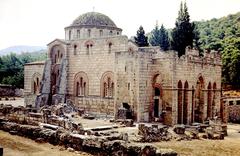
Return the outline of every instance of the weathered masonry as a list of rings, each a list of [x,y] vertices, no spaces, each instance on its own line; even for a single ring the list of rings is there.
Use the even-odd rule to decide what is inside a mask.
[[[86,112],[99,115],[119,117],[119,109],[127,109],[126,118],[132,118],[136,121],[141,121],[148,122],[155,121],[170,125],[175,124],[190,124],[194,122],[203,122],[216,116],[220,117],[224,110],[220,104],[221,78],[221,70],[222,66],[220,53],[214,51],[208,52],[204,52],[204,56],[200,57],[197,50],[187,48],[184,56],[178,58],[175,51],[169,51],[165,52],[161,51],[159,47],[139,47],[125,35],[122,35],[122,29],[118,28],[110,18],[100,13],[92,12],[81,15],[75,19],[71,25],[65,28],[65,39],[56,39],[48,44],[48,60],[37,71],[34,63],[25,65],[25,90],[26,104],[32,104],[38,107],[61,103],[65,103],[72,104]]]

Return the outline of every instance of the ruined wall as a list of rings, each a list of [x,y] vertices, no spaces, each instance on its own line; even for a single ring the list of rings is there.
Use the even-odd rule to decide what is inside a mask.
[[[163,87],[163,100],[170,106],[169,109],[172,109],[172,123],[175,124],[178,122],[178,98],[178,92],[181,91],[182,97],[182,103],[184,103],[184,98],[187,99],[187,123],[192,123],[192,107],[195,102],[195,94],[197,83],[200,77],[204,78],[203,79],[203,95],[204,99],[203,118],[205,121],[207,118],[208,90],[211,92],[210,98],[212,103],[213,97],[213,91],[215,96],[215,107],[211,109],[214,115],[220,116],[220,101],[221,79],[221,60],[220,55],[216,52],[209,53],[205,53],[205,57],[199,57],[197,51],[193,50],[187,49],[186,54],[179,58],[177,56],[174,52],[159,52],[154,55],[154,59],[152,67],[154,73],[155,72],[160,74],[162,79],[161,83]],[[179,89],[178,87],[179,82],[183,88]],[[216,87],[214,90],[213,85],[216,82]],[[212,88],[208,89],[209,82],[211,87]],[[166,119],[170,121],[169,117]],[[185,90],[184,87],[188,87]],[[183,92],[185,95],[184,97]]]
[[[94,97],[89,96],[91,97],[74,97],[74,103],[77,108],[84,110],[85,113],[91,114],[104,117],[113,117],[114,115],[114,100],[112,98],[108,98]]]
[[[240,97],[224,97],[223,100],[224,105],[226,105],[227,109],[227,117],[229,122],[238,123],[240,123]]]
[[[24,89],[25,105],[34,105],[33,101],[34,102],[36,98],[36,94],[34,94],[34,84],[33,80],[35,76],[39,77],[40,85],[41,83],[44,67],[44,62],[34,62],[32,63],[25,64],[24,69]]]
[[[123,103],[127,103],[131,108],[133,112],[134,119],[138,121],[140,120],[138,114],[139,116],[139,108],[138,104],[139,93],[138,95],[139,89],[139,68],[138,70],[139,62],[139,57],[137,52],[135,51],[127,51],[123,52],[120,52],[116,53],[115,68],[116,87],[115,94],[116,95],[115,102],[115,111],[119,110],[117,109],[123,107]]]

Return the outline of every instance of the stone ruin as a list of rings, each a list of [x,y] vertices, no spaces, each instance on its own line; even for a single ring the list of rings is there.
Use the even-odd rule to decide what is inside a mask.
[[[127,133],[119,133],[118,131],[102,132],[92,130],[84,129],[82,125],[78,123],[73,122],[68,115],[69,107],[62,105],[47,107],[43,107],[39,110],[29,107],[14,107],[10,105],[0,105],[0,129],[14,135],[18,135],[32,139],[39,143],[48,142],[54,145],[59,145],[63,146],[67,149],[78,150],[87,152],[98,155],[136,155],[145,156],[164,155],[175,156],[178,154],[172,150],[164,149],[159,149],[152,145],[141,144],[137,144],[131,141],[130,140]],[[117,121],[120,122],[126,122],[132,123],[132,120]]]

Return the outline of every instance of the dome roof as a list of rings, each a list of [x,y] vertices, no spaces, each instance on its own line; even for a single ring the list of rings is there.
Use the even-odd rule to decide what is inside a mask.
[[[84,26],[89,27],[102,27],[113,28],[117,28],[117,27],[113,21],[107,16],[103,14],[95,12],[89,12],[81,15],[73,21],[73,23],[69,26],[72,27],[70,26],[76,27],[74,26],[86,27]]]

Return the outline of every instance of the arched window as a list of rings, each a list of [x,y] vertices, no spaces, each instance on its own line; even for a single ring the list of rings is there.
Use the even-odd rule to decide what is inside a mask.
[[[102,97],[108,98],[112,98],[114,95],[114,88],[113,73],[111,72],[107,72],[103,74],[101,81],[101,86],[102,90],[101,88]]]
[[[79,72],[79,73],[75,75],[74,85],[75,87],[75,96],[87,96],[88,94],[88,78],[86,74],[87,73],[81,72]]]
[[[74,55],[78,54],[77,53],[77,45],[74,45]]]
[[[86,46],[87,50],[86,48],[87,54],[89,54],[90,50],[90,46],[88,45]]]
[[[112,49],[112,43],[109,43],[108,46],[108,53],[111,53]]]
[[[40,79],[41,75],[39,73],[35,73],[32,77],[32,86],[33,84],[32,89],[34,90],[32,90],[34,94],[39,94],[40,92],[40,88],[41,84]]]
[[[71,30],[69,30],[69,40],[71,40]]]
[[[80,30],[77,30],[77,37],[79,40],[80,36]]]

